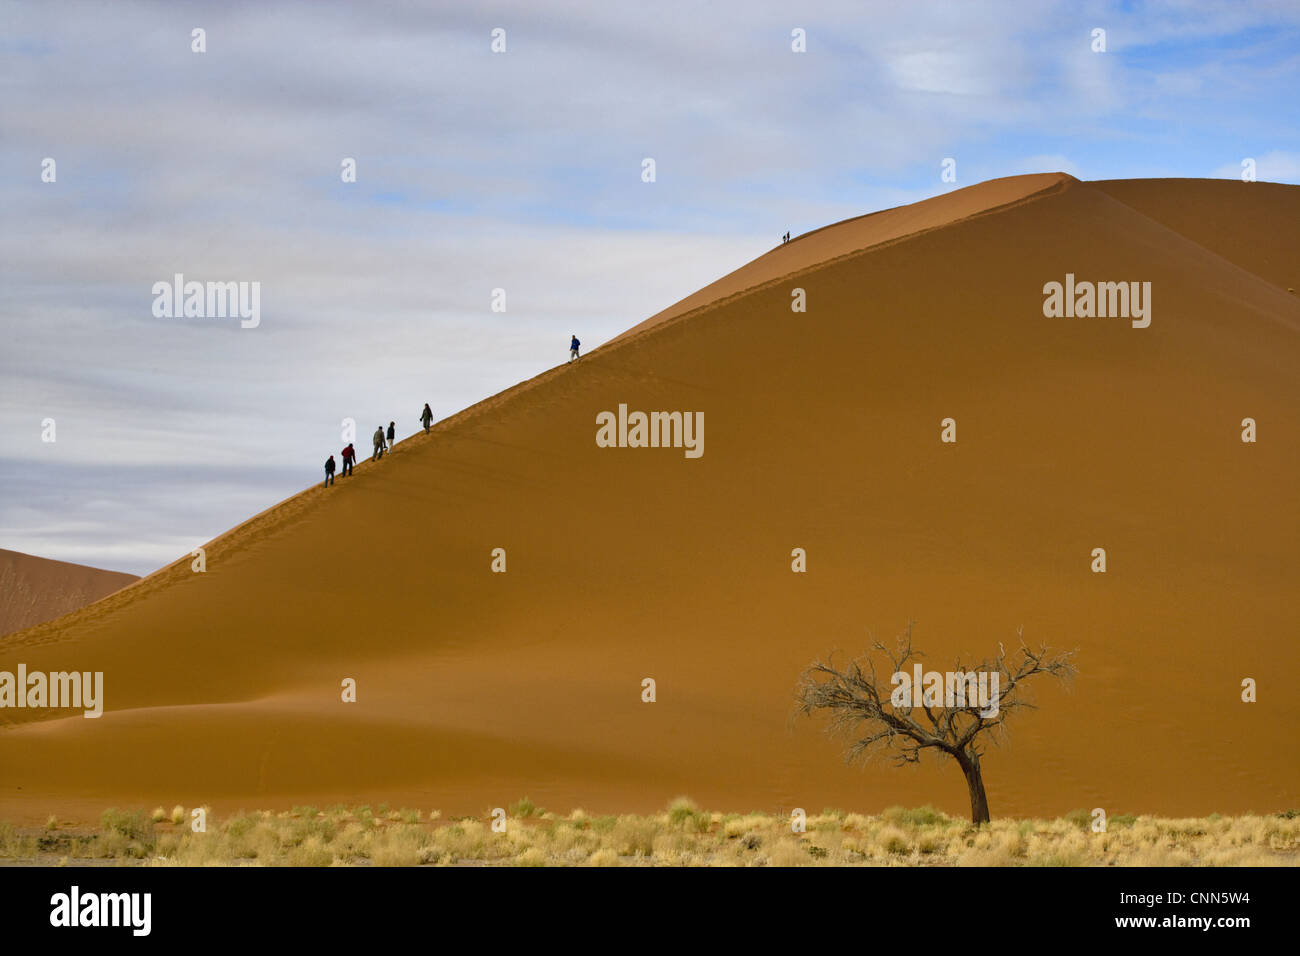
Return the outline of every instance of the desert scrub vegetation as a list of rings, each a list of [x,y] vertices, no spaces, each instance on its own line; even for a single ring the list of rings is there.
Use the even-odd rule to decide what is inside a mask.
[[[657,813],[598,816],[577,808],[565,816],[539,809],[526,798],[511,806],[504,833],[494,829],[491,810],[480,817],[443,818],[442,813],[381,806],[296,807],[288,811],[241,811],[218,820],[206,807],[206,832],[193,833],[186,808],[106,810],[95,826],[50,818],[45,825],[24,828],[0,821],[0,860],[38,863],[171,866],[779,866],[1300,866],[1300,812],[1183,818],[1121,815],[1110,816],[1105,832],[1092,832],[1092,815],[1079,809],[1054,819],[998,820],[978,826],[930,807],[891,807],[873,816],[831,808],[806,817],[803,832],[793,832],[789,815],[752,811],[746,814],[709,812],[682,796]]]

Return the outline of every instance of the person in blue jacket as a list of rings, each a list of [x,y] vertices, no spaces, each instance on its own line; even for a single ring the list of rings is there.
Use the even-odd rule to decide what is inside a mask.
[[[570,362],[579,358],[579,349],[581,344],[576,335],[573,335],[571,340],[570,353]]]

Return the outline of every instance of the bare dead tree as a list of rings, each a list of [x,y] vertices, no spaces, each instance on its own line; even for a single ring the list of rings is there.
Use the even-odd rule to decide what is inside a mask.
[[[980,764],[986,740],[998,744],[1006,735],[1004,724],[1014,712],[1035,707],[1025,699],[1024,684],[1041,674],[1068,680],[1075,674],[1074,651],[1050,653],[1048,646],[1027,647],[1018,628],[1019,649],[1008,653],[1000,642],[997,656],[966,667],[958,660],[950,675],[957,674],[957,688],[974,686],[960,682],[963,675],[986,673],[988,687],[997,684],[996,707],[970,699],[969,695],[945,693],[937,703],[932,692],[917,706],[895,706],[895,701],[916,704],[901,692],[906,682],[894,675],[912,674],[923,655],[912,647],[912,621],[891,650],[877,640],[871,648],[886,657],[892,668],[883,688],[878,681],[875,662],[868,655],[854,660],[842,671],[829,662],[816,661],[802,673],[796,691],[797,715],[809,716],[819,711],[830,711],[829,733],[846,735],[852,739],[845,756],[848,763],[880,751],[892,751],[897,765],[918,763],[923,752],[930,749],[951,756],[963,770],[970,794],[972,823],[981,824],[991,819]]]

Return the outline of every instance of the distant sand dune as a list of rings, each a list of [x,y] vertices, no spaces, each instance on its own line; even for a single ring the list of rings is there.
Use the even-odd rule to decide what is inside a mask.
[[[1300,272],[1300,187],[1196,180],[1082,183],[1057,173],[996,181],[822,229],[779,247],[570,366],[553,369],[456,415],[330,489],[312,487],[209,543],[206,574],[191,573],[189,557],[73,616],[0,640],[0,668],[103,670],[107,713],[97,721],[32,710],[0,710],[0,816],[35,818],[113,804],[251,806],[373,801],[475,813],[527,795],[553,809],[654,810],[682,792],[706,806],[769,810],[932,804],[965,813],[965,786],[955,765],[846,767],[818,723],[790,721],[799,670],[834,648],[856,654],[916,619],[916,642],[936,662],[991,653],[1023,624],[1027,639],[1079,650],[1080,677],[1069,691],[1047,684],[984,765],[993,815],[1057,815],[1078,807],[1183,816],[1300,806],[1300,703],[1296,699],[1300,433]],[[698,461],[668,449],[596,448],[595,415],[618,407],[704,411],[707,451]],[[1042,285],[1065,277],[1152,282],[1153,322],[1044,318]],[[939,443],[940,419],[957,419],[958,444]],[[1092,548],[1107,548],[1109,573],[1089,573]],[[1239,702],[1242,678],[1259,680],[1259,703]],[[790,572],[791,548],[807,549],[808,574]],[[807,314],[790,312],[791,286],[807,290]],[[508,573],[489,572],[492,548],[507,549]],[[1257,419],[1259,442],[1239,441],[1242,418]],[[641,678],[657,680],[658,702],[641,703]],[[339,701],[344,677],[358,681],[358,703]]]
[[[0,548],[0,636],[46,622],[83,607],[138,580],[138,576],[42,558]]]

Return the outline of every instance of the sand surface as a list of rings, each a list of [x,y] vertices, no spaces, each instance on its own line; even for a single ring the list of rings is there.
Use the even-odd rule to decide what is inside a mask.
[[[847,767],[817,721],[790,722],[799,671],[826,652],[859,653],[916,620],[916,641],[943,670],[954,655],[985,656],[1016,635],[1077,651],[1081,674],[1069,690],[1046,684],[984,764],[993,815],[1056,815],[1078,807],[1172,815],[1273,810],[1300,805],[1299,611],[1300,323],[1300,187],[1198,180],[1083,183],[1061,174],[1004,179],[823,229],[776,249],[569,367],[556,368],[450,418],[328,490],[314,486],[211,542],[202,575],[184,559],[72,616],[0,640],[0,669],[104,671],[107,713],[99,720],[35,710],[0,710],[0,818],[92,815],[108,805],[259,807],[370,801],[473,814],[529,795],[546,808],[647,812],[681,793],[719,810],[880,809],[895,803],[968,811],[964,781],[952,762]],[[1080,279],[1152,282],[1152,326],[1135,330],[1126,319],[1044,318],[1042,285],[1070,272]],[[596,447],[596,414],[618,408],[705,412],[705,452]],[[1244,677],[1259,681],[1259,702],[1239,702]],[[939,442],[942,418],[957,420],[958,443]],[[1241,419],[1257,419],[1259,442],[1241,442]],[[1108,573],[1090,573],[1094,547],[1108,551]],[[807,549],[808,573],[791,573],[794,547]],[[793,287],[806,289],[808,312],[790,312]],[[356,679],[358,702],[340,701],[342,679]],[[507,573],[490,572],[495,547],[507,549]],[[641,702],[642,678],[657,680],[657,702]]]

